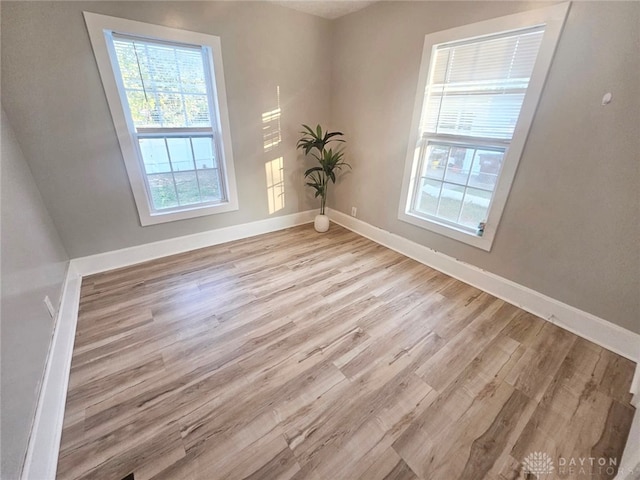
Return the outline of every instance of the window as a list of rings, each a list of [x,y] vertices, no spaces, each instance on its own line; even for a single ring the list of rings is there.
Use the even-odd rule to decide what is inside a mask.
[[[85,12],[85,18],[122,151],[142,225],[147,225],[234,210],[238,209],[220,45],[218,37],[99,15]]]
[[[486,250],[490,249],[507,198],[568,8],[568,3],[444,31],[426,36],[399,213],[400,219]]]

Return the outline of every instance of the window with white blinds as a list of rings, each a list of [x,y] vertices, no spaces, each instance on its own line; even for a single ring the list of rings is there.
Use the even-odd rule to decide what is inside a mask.
[[[212,127],[207,84],[202,47],[174,44],[124,36],[114,33],[112,40],[117,59],[124,92],[127,100],[135,128]]]
[[[93,14],[84,13],[120,142],[142,224],[151,224],[238,209],[228,127],[228,114],[225,109],[220,42],[217,37]]]
[[[566,4],[536,11],[539,15],[521,14],[427,35],[414,117],[414,129],[410,142],[399,218],[480,247],[489,248],[506,199],[542,87],[567,10]],[[535,84],[531,92],[532,78]]]
[[[511,139],[528,86],[544,31],[544,26],[523,31],[497,35],[486,38],[441,45],[436,47],[429,80],[425,93],[426,97],[420,128],[426,133],[456,135],[496,139]]]

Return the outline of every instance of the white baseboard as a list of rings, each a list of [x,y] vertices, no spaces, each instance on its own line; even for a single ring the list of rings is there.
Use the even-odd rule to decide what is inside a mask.
[[[640,404],[639,400],[640,394],[640,367],[637,366],[632,384],[631,391],[634,395],[632,402],[636,408],[630,431],[628,436],[627,441],[615,480],[638,480],[640,477],[640,415],[639,410]]]
[[[627,440],[627,442],[620,464],[619,472],[615,480],[638,480],[640,477],[640,388],[640,365],[637,365],[635,371],[630,390],[633,395],[631,403],[637,408],[633,419],[631,428]]]
[[[630,389],[630,392],[634,395],[631,402],[636,408],[640,410],[640,363],[637,363],[634,375]],[[640,457],[639,460],[640,462]]]
[[[346,228],[415,260],[480,289],[536,315],[609,350],[638,363],[640,359],[640,335],[623,328],[587,312],[583,311],[509,280],[453,258],[407,239],[369,224],[336,210],[331,209],[328,213],[332,221]]]
[[[59,310],[45,368],[43,380],[22,474],[22,480],[43,479],[54,479],[56,471],[62,430],[71,362],[76,328],[80,294],[81,278],[70,263],[64,282]]]
[[[122,249],[84,257],[73,259],[72,263],[79,274],[85,276],[132,265],[155,259],[245,238],[276,231],[311,222],[317,213],[314,209],[302,212],[280,216],[243,224],[226,227]]]

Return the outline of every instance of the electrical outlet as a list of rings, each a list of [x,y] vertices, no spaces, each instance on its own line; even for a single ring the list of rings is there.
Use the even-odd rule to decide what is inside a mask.
[[[351,212],[351,216],[353,217],[357,217],[357,207],[353,206],[352,207]]]
[[[47,296],[45,296],[44,301],[45,304],[52,319],[55,315],[55,309],[50,299],[47,294]]]

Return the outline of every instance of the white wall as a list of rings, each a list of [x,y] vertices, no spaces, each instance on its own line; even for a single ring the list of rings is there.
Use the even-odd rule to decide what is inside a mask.
[[[1,303],[0,327],[1,371],[0,377],[1,457],[0,478],[8,480],[18,477],[24,457],[54,323],[42,301],[47,294],[57,309],[63,279],[68,263],[68,258],[38,190],[4,111],[2,109],[1,126]]]
[[[330,24],[328,20],[302,13],[267,2],[20,2],[2,1],[1,6],[2,58],[2,90],[4,107],[13,124],[37,183],[71,257],[83,256],[306,210],[317,206],[302,180],[305,163],[299,159],[295,146],[301,123],[327,123],[329,115]],[[145,227],[140,225],[109,111],[82,15],[82,10],[221,36],[223,58],[240,206],[239,211]],[[285,179],[285,208],[269,213],[265,162],[284,157]],[[277,86],[280,90],[282,145],[265,153],[263,142],[262,113],[277,109]]]
[[[425,34],[546,5],[526,2],[379,2],[340,19],[333,24],[334,61],[332,65],[332,126],[345,131],[352,170],[333,191],[330,206],[348,214],[355,205],[361,220],[508,279],[636,332],[640,332],[640,136],[640,2],[573,2],[564,30],[491,252],[481,250],[397,220],[400,191],[423,43]],[[613,92],[613,102],[604,108],[600,103],[604,92]]]

